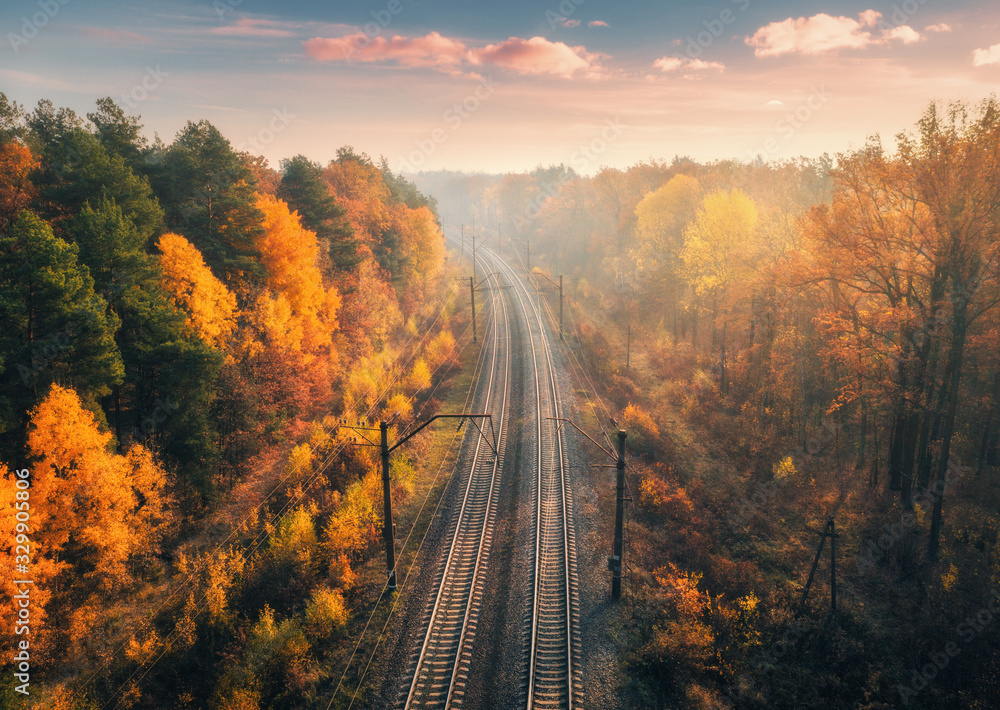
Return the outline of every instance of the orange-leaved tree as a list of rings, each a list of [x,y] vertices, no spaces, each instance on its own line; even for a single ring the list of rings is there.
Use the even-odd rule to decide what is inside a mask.
[[[105,594],[125,589],[133,582],[135,569],[156,551],[166,521],[168,498],[165,492],[165,475],[144,447],[134,444],[124,456],[113,453],[112,434],[102,431],[93,414],[85,408],[74,390],[54,385],[41,403],[32,411],[26,452],[34,462],[30,470],[31,568],[37,589],[53,587],[76,591],[59,595],[66,608],[48,609],[46,595],[37,596],[31,612],[43,639],[47,636],[41,622],[55,611],[70,617],[70,645],[84,639],[96,620],[97,610],[106,606]],[[0,525],[7,525],[12,501],[6,496],[0,500]],[[64,572],[62,581],[49,586],[38,581],[52,579]]]
[[[159,238],[157,245],[161,253],[159,261],[163,274],[163,285],[176,304],[187,316],[186,326],[208,344],[220,348],[224,346],[235,325],[236,298],[219,279],[214,276],[197,249],[186,239],[178,234],[166,233]]]
[[[269,338],[283,348],[302,354],[307,364],[317,357],[332,358],[332,335],[339,327],[337,316],[341,301],[336,287],[324,287],[320,266],[320,249],[315,233],[302,227],[297,213],[290,212],[285,202],[267,195],[259,195],[256,207],[264,214],[264,231],[257,245],[267,274],[266,283],[269,291],[259,298],[257,307],[263,316],[260,325]]]
[[[0,229],[6,231],[10,229],[18,213],[27,207],[35,195],[36,191],[30,180],[31,173],[38,168],[38,161],[26,146],[15,140],[0,143]]]

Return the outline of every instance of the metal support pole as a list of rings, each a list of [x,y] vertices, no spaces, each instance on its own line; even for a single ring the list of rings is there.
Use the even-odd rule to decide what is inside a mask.
[[[477,341],[476,313],[475,298],[475,292],[474,277],[470,277],[470,292],[471,298],[472,322],[473,342],[476,343]]]
[[[473,255],[472,262],[473,278],[476,274],[476,238],[475,231],[473,228],[472,239],[472,253]]]
[[[832,612],[836,613],[837,607],[836,565],[836,541],[835,521],[832,514],[829,519],[829,525],[831,541],[831,606]]]
[[[616,510],[613,555],[609,560],[609,566],[612,572],[612,598],[617,600],[621,596],[621,581],[623,558],[623,526],[624,504],[625,458],[625,448],[626,432],[618,430],[618,456],[616,466],[617,489],[616,494]]]
[[[464,226],[464,222],[461,226],[461,253],[463,257],[465,253],[465,247]]]
[[[394,554],[394,537],[391,501],[391,491],[388,437],[388,423],[383,420],[380,424],[381,442],[382,478],[384,505],[384,521],[383,532],[386,548],[388,582],[387,587],[389,591],[396,591],[395,559]]]
[[[526,241],[526,260],[527,270],[529,274],[531,273],[530,264],[530,241]]]
[[[560,337],[560,341],[564,340],[563,319],[563,277],[561,274],[559,277],[559,317]]]

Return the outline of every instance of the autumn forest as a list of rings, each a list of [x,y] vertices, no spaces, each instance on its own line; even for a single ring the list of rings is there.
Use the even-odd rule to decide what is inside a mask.
[[[494,560],[482,561],[484,612],[468,666],[515,663],[503,588],[538,579],[509,561],[543,543],[522,544],[521,511],[534,509],[533,469],[526,452],[556,436],[573,492],[565,557],[581,568],[565,591],[572,663],[563,708],[992,708],[1000,699],[1000,268],[1000,104],[930,102],[906,132],[831,156],[769,161],[655,159],[582,173],[566,163],[506,174],[445,171],[394,173],[386,161],[345,146],[323,164],[298,154],[276,164],[236,147],[210,121],[190,121],[169,141],[148,138],[140,119],[106,97],[84,116],[44,100],[29,108],[0,93],[0,597],[4,708],[330,708],[420,706],[419,663],[434,643],[420,641],[443,593],[422,588],[448,576],[447,537],[465,524],[461,472],[472,444],[488,440],[496,487]],[[561,414],[596,441],[626,432],[622,598],[608,599],[616,489],[601,452],[568,427],[544,429]],[[382,468],[377,447],[363,445],[381,420],[398,439],[435,414],[495,410],[489,426],[427,428]],[[25,586],[16,580],[30,557],[30,637],[14,623]],[[30,651],[30,698],[16,689],[19,641]],[[385,537],[398,555],[399,590],[386,585]],[[468,704],[487,708],[495,679],[485,671]],[[552,414],[543,412],[543,362],[549,362]],[[385,499],[396,506],[395,528],[385,533]],[[503,383],[515,393],[492,404]]]

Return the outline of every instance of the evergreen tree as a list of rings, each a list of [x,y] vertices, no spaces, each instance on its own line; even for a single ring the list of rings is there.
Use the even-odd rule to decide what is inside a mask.
[[[98,290],[105,295],[110,313],[121,325],[114,336],[124,363],[124,382],[114,387],[104,403],[117,435],[120,450],[125,451],[127,442],[135,440],[148,444],[158,444],[167,456],[200,484],[205,481],[213,460],[213,430],[208,415],[214,384],[221,362],[221,355],[184,330],[185,320],[161,285],[162,271],[155,257],[145,252],[143,237],[112,200],[102,197],[94,210],[87,204],[69,229],[80,250],[80,258],[91,270]]]
[[[0,377],[0,429],[7,445],[22,443],[27,413],[54,382],[73,386],[95,411],[97,398],[109,393],[110,387],[121,382],[123,374],[122,361],[113,336],[118,324],[117,317],[107,312],[107,302],[94,291],[94,282],[87,267],[78,263],[78,248],[54,235],[50,226],[33,214],[23,211],[8,234],[0,237],[0,320],[5,326],[0,332],[0,360],[5,376]]]
[[[162,228],[163,215],[146,178],[135,174],[126,164],[122,156],[108,152],[95,136],[85,130],[76,114],[68,109],[55,110],[51,102],[42,100],[27,121],[31,132],[29,139],[35,153],[41,158],[42,166],[33,180],[40,193],[40,213],[51,222],[58,233],[62,232],[66,222],[80,213],[86,203],[104,196],[113,199],[147,242]]]
[[[362,258],[357,253],[358,244],[354,231],[346,217],[346,211],[330,193],[329,187],[323,179],[321,166],[310,161],[305,156],[299,155],[281,162],[282,176],[276,196],[286,202],[291,210],[298,212],[303,226],[316,233],[317,237],[326,244],[330,260],[334,268],[340,271],[347,271],[356,268]]]
[[[129,116],[108,96],[97,101],[97,110],[86,116],[94,126],[98,140],[109,154],[122,157],[126,165],[137,175],[143,174],[147,167],[146,162],[151,153],[151,149],[146,138],[141,134],[142,125],[138,116]]]
[[[189,122],[172,145],[167,148],[152,173],[154,186],[166,212],[168,228],[186,237],[202,254],[212,271],[237,293],[244,305],[264,274],[256,244],[263,231],[262,215],[256,206],[256,182],[252,172],[218,130],[206,120],[198,123]]]

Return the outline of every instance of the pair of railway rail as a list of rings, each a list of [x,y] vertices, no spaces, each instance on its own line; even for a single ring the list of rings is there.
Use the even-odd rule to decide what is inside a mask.
[[[532,600],[522,697],[525,708],[575,710],[580,705],[578,585],[572,499],[563,436],[554,419],[561,417],[559,390],[548,327],[530,285],[505,260],[487,248],[475,255],[484,272],[494,274],[507,288],[490,290],[487,347],[482,348],[482,370],[489,373],[476,401],[477,410],[491,413],[498,424],[496,450],[484,443],[481,436],[468,440],[472,463],[461,475],[461,501],[449,526],[448,548],[422,628],[419,649],[414,650],[399,706],[403,708],[461,708],[473,673],[473,647],[484,596],[486,569],[490,559],[511,419],[512,364],[521,354],[511,353],[511,319],[521,318],[527,342],[524,355],[531,377],[525,377],[525,394],[534,406],[522,413],[533,429],[532,496],[533,529],[530,580]]]

